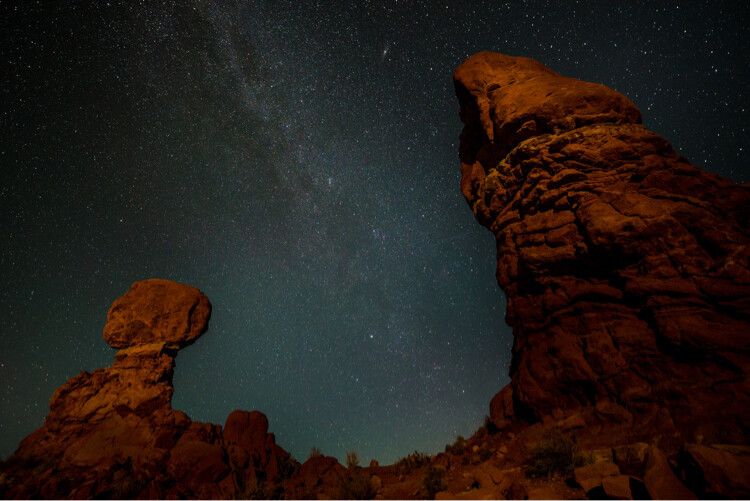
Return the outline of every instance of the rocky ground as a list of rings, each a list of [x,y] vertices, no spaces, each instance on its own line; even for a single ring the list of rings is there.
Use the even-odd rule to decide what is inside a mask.
[[[667,454],[656,445],[643,442],[620,444],[613,447],[593,448],[600,439],[575,441],[581,430],[567,429],[559,423],[515,426],[500,431],[483,427],[470,439],[450,445],[448,451],[428,457],[415,454],[393,465],[348,469],[323,456],[308,460],[299,472],[284,484],[284,495],[291,498],[462,499],[639,499],[747,498],[750,494],[750,479],[745,473],[750,465],[750,447],[718,444],[685,444],[676,452]],[[359,483],[350,482],[350,478],[360,478]]]

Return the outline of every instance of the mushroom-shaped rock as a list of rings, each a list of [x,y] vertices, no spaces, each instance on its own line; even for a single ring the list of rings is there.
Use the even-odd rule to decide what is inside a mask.
[[[151,343],[162,343],[177,348],[181,348],[192,343],[206,331],[211,311],[211,305],[208,299],[201,291],[194,287],[163,279],[150,279],[143,281],[135,282],[129,291],[113,303],[109,310],[103,334],[105,341],[113,347],[120,349]]]
[[[275,435],[268,433],[268,419],[260,412],[235,411],[228,418],[224,430],[217,424],[194,422],[183,412],[171,408],[172,378],[177,350],[191,343],[206,331],[211,309],[208,299],[196,288],[165,280],[152,279],[136,283],[110,307],[104,338],[110,345],[120,348],[111,367],[80,373],[55,391],[43,426],[24,439],[15,454],[16,460],[0,470],[0,477],[13,478],[12,484],[0,482],[0,498],[66,498],[229,499],[245,496],[245,489],[262,479],[266,487],[279,485],[297,465],[290,455],[275,443]]]

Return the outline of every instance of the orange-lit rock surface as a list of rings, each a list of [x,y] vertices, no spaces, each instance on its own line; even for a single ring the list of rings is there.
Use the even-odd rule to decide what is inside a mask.
[[[276,445],[273,434],[268,434],[268,419],[259,412],[234,411],[223,426],[192,421],[185,413],[171,407],[173,369],[178,350],[191,343],[206,331],[211,309],[208,299],[196,288],[165,280],[153,279],[135,283],[130,291],[112,304],[104,331],[105,340],[118,350],[113,366],[76,375],[54,393],[44,425],[22,441],[6,474],[13,480],[3,495],[9,497],[81,498],[104,497],[177,497],[226,498],[253,489],[260,479],[268,483],[277,482],[294,464],[288,453]]]
[[[747,267],[750,256],[750,189],[699,169],[677,155],[667,141],[642,126],[639,110],[625,97],[604,86],[561,76],[533,60],[483,52],[470,58],[454,72],[454,81],[464,128],[460,138],[461,188],[477,219],[495,235],[497,246],[497,281],[508,297],[507,318],[515,336],[509,386],[492,401],[492,420],[501,427],[512,421],[578,420],[589,437],[607,429],[607,437],[675,436],[679,439],[747,444],[750,427],[750,272]]]

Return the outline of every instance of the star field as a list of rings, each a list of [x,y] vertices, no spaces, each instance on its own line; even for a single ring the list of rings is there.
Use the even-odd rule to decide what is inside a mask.
[[[342,460],[346,450],[357,450],[365,465],[373,458],[388,464],[416,449],[436,453],[459,434],[469,436],[480,426],[492,396],[506,384],[513,336],[503,320],[506,300],[494,281],[495,253],[492,235],[476,223],[459,190],[458,135],[461,129],[450,75],[466,58],[482,49],[535,58],[561,74],[607,85],[625,94],[641,108],[646,126],[665,137],[694,164],[738,182],[750,182],[747,132],[750,29],[750,8],[745,2],[615,3],[603,2],[382,2],[180,2],[30,2],[2,6],[2,134],[0,138],[0,319],[0,457],[11,455],[22,438],[42,424],[52,392],[76,373],[112,364],[114,352],[100,337],[109,305],[136,281],[157,276],[200,287],[214,306],[208,333],[177,357],[173,406],[197,420],[222,424],[233,409],[262,410],[279,444],[303,461],[313,445]]]

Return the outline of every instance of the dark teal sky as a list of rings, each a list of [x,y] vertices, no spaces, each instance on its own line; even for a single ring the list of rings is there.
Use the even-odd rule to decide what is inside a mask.
[[[506,384],[512,338],[503,321],[505,298],[494,282],[495,253],[492,235],[477,224],[460,194],[457,140],[461,128],[450,75],[470,55],[483,49],[532,57],[565,75],[609,85],[639,105],[646,123],[697,165],[740,182],[750,181],[747,145],[750,7],[744,2],[627,3],[598,2],[189,2],[78,2],[2,5],[2,130],[0,146],[0,319],[0,456],[8,457],[23,437],[42,424],[52,392],[79,371],[110,365],[114,352],[100,337],[109,305],[135,281],[158,276],[200,287],[215,305],[208,334],[178,355],[173,405],[198,420],[222,423],[234,408],[266,412],[278,443],[303,461],[313,445],[338,458],[355,448],[365,464],[373,457],[386,464],[417,449],[435,453],[458,434],[470,436],[482,422],[492,396]]]

